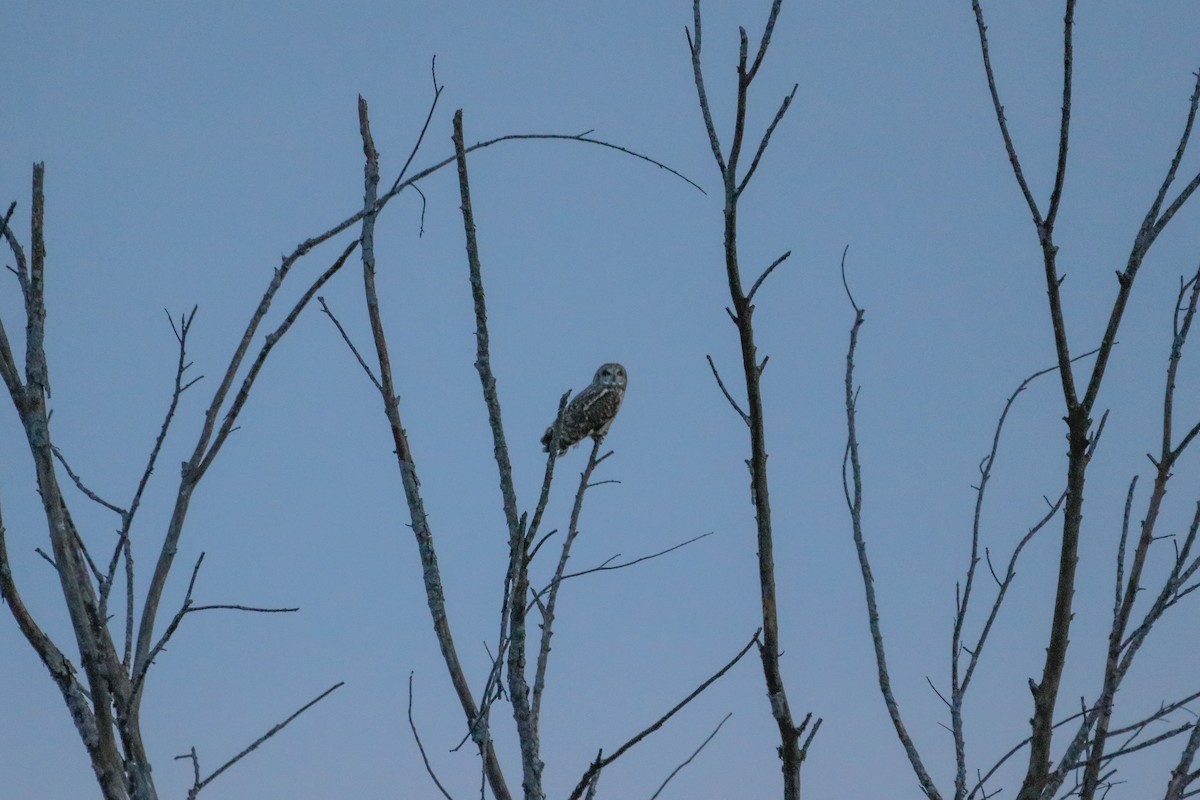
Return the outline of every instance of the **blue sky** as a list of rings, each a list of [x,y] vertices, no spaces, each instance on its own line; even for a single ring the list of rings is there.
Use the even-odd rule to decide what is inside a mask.
[[[189,356],[205,379],[187,394],[134,535],[143,589],[207,400],[281,253],[355,212],[363,191],[355,96],[367,97],[386,184],[406,158],[432,98],[431,57],[446,89],[417,166],[449,156],[451,112],[463,108],[468,142],[508,133],[587,131],[670,164],[709,192],[609,150],[565,142],[504,143],[471,157],[473,195],[491,322],[493,357],[522,506],[533,506],[544,462],[537,443],[563,390],[582,387],[602,361],[622,361],[631,381],[600,478],[618,480],[589,494],[575,565],[647,554],[710,530],[715,534],[664,559],[567,583],[561,602],[543,729],[548,790],[564,796],[599,748],[614,749],[730,658],[758,626],[755,547],[745,468],[746,431],[713,384],[705,354],[736,384],[737,338],[725,315],[719,184],[695,98],[684,34],[690,3],[263,3],[249,4],[30,4],[6,10],[0,35],[5,112],[0,117],[0,201],[18,200],[17,230],[27,231],[30,163],[46,161],[49,338],[54,440],[97,492],[128,500],[168,399],[176,347],[165,318],[199,305]],[[792,251],[760,293],[756,321],[763,354],[785,675],[793,708],[826,719],[804,772],[811,797],[920,797],[879,697],[839,471],[845,434],[841,379],[851,314],[836,267],[847,243],[850,282],[867,313],[858,360],[867,532],[897,694],[909,728],[941,784],[954,772],[944,708],[925,681],[945,687],[955,583],[966,566],[974,481],[1004,399],[1026,375],[1054,362],[1036,237],[999,142],[967,2],[786,4],[752,102],[751,127],[761,129],[794,82],[798,95],[742,205],[741,254],[747,274]],[[202,793],[202,798],[434,797],[404,720],[407,675],[415,673],[414,713],[438,771],[457,798],[479,791],[475,756],[451,752],[464,728],[433,638],[387,428],[377,398],[328,321],[312,308],[275,351],[234,435],[197,493],[163,614],[180,603],[191,562],[205,551],[197,602],[301,606],[296,616],[191,614],[151,674],[143,715],[161,797],[183,796],[191,770],[170,758],[194,745],[210,770],[319,691],[342,679],[347,685]],[[507,542],[478,377],[457,185],[446,170],[421,183],[428,206],[408,192],[387,207],[376,234],[379,280],[403,407],[441,559],[455,635],[475,685],[482,684],[496,627]],[[1153,4],[1083,3],[1078,14],[1074,132],[1060,232],[1068,321],[1078,353],[1098,340],[1130,243],[1174,150],[1199,60],[1200,6],[1177,0]],[[1112,560],[1126,483],[1153,447],[1178,276],[1195,271],[1200,230],[1192,207],[1168,228],[1141,274],[1100,405],[1114,410],[1091,479],[1066,700],[1096,691],[1111,593]],[[757,661],[748,658],[678,718],[604,774],[606,797],[647,797],[729,711],[734,716],[663,797],[766,797],[778,794],[776,743]],[[57,691],[7,615],[0,622],[0,782],[7,798],[80,797],[96,791],[86,759]],[[971,764],[984,768],[1027,733],[1028,680],[1040,667],[1058,552],[1051,534],[1031,544],[968,706]],[[1037,196],[1049,194],[1057,134],[1061,8],[1023,0],[989,8],[994,63],[1016,143]],[[994,553],[1006,553],[1063,483],[1062,400],[1049,376],[1020,399],[998,462],[984,534]],[[61,638],[70,630],[52,573],[32,549],[47,544],[20,424],[7,401],[0,410],[0,494],[16,578],[39,621]],[[1200,654],[1184,607],[1148,649],[1123,696],[1132,715],[1188,690],[1186,669]],[[738,24],[757,35],[767,3],[706,6],[704,55],[718,126],[728,142]],[[348,268],[323,292],[359,344],[369,342],[357,274]],[[1130,797],[1161,785],[1171,746],[1128,767]],[[1198,470],[1185,459],[1165,514],[1175,528],[1190,514]],[[74,515],[100,550],[116,525],[111,515],[75,497]],[[571,479],[587,455],[573,450],[551,506],[551,527],[565,527]],[[16,280],[0,282],[0,311],[11,336],[23,330]],[[1184,363],[1179,414],[1194,419],[1197,381]],[[333,261],[336,243],[302,261],[297,286]]]

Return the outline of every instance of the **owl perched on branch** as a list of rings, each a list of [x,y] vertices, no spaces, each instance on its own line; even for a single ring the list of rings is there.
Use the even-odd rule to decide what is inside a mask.
[[[574,397],[563,412],[558,444],[560,455],[589,435],[598,441],[606,435],[623,399],[627,383],[627,373],[622,365],[615,363],[606,363],[597,370],[591,383]],[[554,432],[553,423],[546,431],[541,440],[544,450],[549,453]]]

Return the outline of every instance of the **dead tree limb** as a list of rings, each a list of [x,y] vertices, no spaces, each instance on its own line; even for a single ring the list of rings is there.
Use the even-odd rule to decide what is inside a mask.
[[[476,367],[479,374],[493,438],[494,452],[499,474],[504,512],[509,534],[510,558],[506,583],[510,586],[509,605],[508,689],[521,750],[524,795],[529,800],[544,799],[537,718],[531,710],[530,689],[526,677],[526,597],[529,591],[529,548],[531,544],[518,511],[510,458],[504,433],[496,381],[491,369],[486,306],[471,198],[463,133],[461,108],[453,115],[453,133],[471,286],[475,310],[477,350]]]
[[[103,500],[72,470],[52,440],[47,402],[50,395],[49,368],[44,347],[46,318],[44,220],[44,165],[34,166],[29,257],[10,226],[13,205],[0,223],[0,235],[16,258],[15,270],[25,309],[25,375],[20,374],[6,330],[0,323],[0,374],[24,428],[49,533],[53,563],[67,607],[86,689],[57,645],[50,641],[24,608],[0,541],[0,588],[23,633],[59,685],[106,800],[156,800],[157,795],[140,723],[140,707],[147,671],[162,647],[152,645],[158,608],[179,543],[192,493],[233,429],[258,374],[274,346],[286,334],[315,292],[341,268],[355,243],[309,286],[276,329],[267,335],[232,401],[227,399],[271,303],[294,263],[306,252],[296,251],[276,272],[250,321],[207,412],[201,436],[191,458],[184,464],[175,506],[136,626],[130,530],[181,395],[195,380],[185,382],[187,333],[195,314],[185,315],[175,333],[180,346],[175,385],[168,411],[127,509]],[[93,561],[72,516],[57,473],[59,465],[80,493],[116,512],[122,518],[118,538],[105,570]],[[126,570],[126,606],[123,656],[109,627],[107,604],[118,564],[123,558]]]
[[[176,760],[187,759],[192,761],[194,779],[187,795],[188,800],[194,800],[202,790],[218,777],[282,730],[302,714],[339,688],[344,685],[344,682],[338,682],[304,705],[270,729],[203,779],[199,777],[200,771],[197,753],[193,746],[188,754],[176,756]]]
[[[453,685],[470,728],[470,734],[481,754],[489,786],[499,800],[507,800],[511,797],[490,737],[485,729],[478,728],[479,710],[459,658],[447,616],[445,596],[433,537],[424,508],[414,458],[402,423],[389,352],[375,282],[374,222],[378,212],[379,156],[371,136],[367,102],[360,95],[358,109],[365,160],[364,173],[364,210],[360,216],[363,222],[361,237],[365,300],[378,364],[378,382],[385,412],[393,439],[403,487],[410,514],[410,525],[417,542],[427,600],[436,636]]]
[[[760,629],[732,660],[703,682],[694,690],[657,720],[620,746],[609,756],[603,756],[601,751],[585,772],[569,797],[569,800],[578,800],[583,794],[598,778],[600,772],[645,738],[659,729],[673,716],[731,669],[750,649],[754,644],[759,642]]]
[[[724,261],[732,308],[729,315],[737,326],[746,392],[746,405],[744,411],[716,377],[724,395],[750,428],[751,499],[755,507],[763,631],[760,654],[771,713],[778,727],[785,800],[797,800],[800,796],[800,770],[803,757],[798,729],[790,707],[780,667],[779,629],[763,403],[760,378],[767,359],[758,360],[753,321],[753,298],[767,276],[787,257],[786,253],[766,268],[746,293],[739,261],[738,236],[738,201],[758,167],[773,134],[795,96],[796,85],[786,94],[758,143],[748,169],[741,175],[738,169],[745,139],[749,89],[766,55],[781,6],[781,0],[773,1],[753,62],[749,62],[749,44],[746,31],[741,28],[734,129],[727,153],[723,151],[710,106],[701,62],[702,28],[700,0],[693,0],[693,29],[687,33],[695,86],[708,139],[722,180],[724,201]]]
[[[1058,247],[1054,238],[1055,224],[1063,195],[1068,155],[1073,77],[1073,45],[1075,0],[1064,3],[1062,93],[1054,184],[1044,212],[1032,193],[1008,128],[991,61],[986,26],[980,1],[973,0],[982,58],[995,115],[1014,176],[1030,210],[1041,250],[1051,325],[1058,360],[1065,410],[1068,446],[1067,482],[1056,594],[1041,681],[1031,683],[1034,704],[1029,764],[1016,800],[1036,800],[1054,792],[1066,771],[1052,769],[1050,753],[1054,726],[1052,721],[1068,650],[1085,484],[1094,407],[1137,274],[1153,242],[1200,185],[1200,172],[1164,207],[1192,130],[1200,97],[1200,73],[1192,94],[1184,130],[1165,177],[1137,233],[1124,269],[1117,273],[1117,290],[1096,358],[1082,394],[1077,387],[1071,359],[1061,294],[1062,276],[1057,266]],[[1096,767],[1091,768],[1081,789],[1085,798],[1097,790]],[[1072,745],[1083,746],[1078,735]]]
[[[862,520],[863,495],[862,472],[857,431],[857,389],[854,384],[854,364],[859,332],[865,320],[865,310],[858,306],[849,288],[845,275],[845,249],[842,256],[842,277],[847,296],[855,313],[847,351],[844,387],[848,430],[842,473],[844,494],[850,513],[854,540],[862,574],[870,629],[876,660],[878,681],[882,695],[894,728],[922,790],[930,800],[940,800],[941,796],[902,720],[900,709],[892,690],[870,564],[868,558]]]

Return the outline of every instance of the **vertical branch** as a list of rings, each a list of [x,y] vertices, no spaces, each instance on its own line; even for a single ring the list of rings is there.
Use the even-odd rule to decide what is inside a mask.
[[[0,375],[13,402],[17,403],[23,395],[24,388],[3,321],[0,319]],[[14,200],[0,221],[0,236],[8,245],[16,260],[15,273],[24,296],[27,284],[27,263],[23,248],[10,226],[11,219],[16,207]]]
[[[446,611],[445,596],[432,535],[424,508],[412,453],[402,423],[375,282],[375,262],[373,240],[375,216],[378,212],[377,195],[379,176],[378,155],[370,131],[367,102],[359,96],[358,111],[365,159],[363,228],[361,236],[365,302],[379,366],[379,379],[384,408],[392,435],[413,531],[418,547],[427,599],[436,636],[453,685],[471,729],[471,734],[482,755],[486,775],[493,792],[499,800],[509,800],[510,796],[490,738],[476,727],[479,711],[457,654]]]
[[[1072,372],[1060,291],[1062,280],[1056,269],[1057,247],[1054,243],[1054,225],[1062,196],[1066,172],[1073,75],[1073,28],[1075,0],[1066,0],[1063,21],[1063,83],[1057,163],[1052,193],[1044,220],[1024,178],[1001,105],[991,64],[986,29],[979,0],[971,0],[979,33],[981,53],[995,114],[1016,180],[1031,210],[1042,252],[1048,300],[1066,407],[1068,450],[1067,482],[1057,588],[1041,682],[1030,684],[1034,702],[1028,769],[1017,800],[1036,800],[1062,778],[1050,772],[1050,755],[1054,724],[1053,717],[1068,649],[1086,475],[1091,441],[1091,416],[1137,272],[1155,238],[1200,185],[1199,173],[1160,214],[1190,136],[1200,98],[1200,74],[1190,102],[1187,120],[1169,170],[1137,234],[1125,269],[1117,273],[1118,289],[1083,397],[1079,397]],[[1097,763],[1088,769],[1082,791],[1094,793],[1099,781]],[[1114,626],[1120,626],[1120,610]]]
[[[44,164],[34,164],[32,185],[31,254],[26,272],[23,256],[5,222],[6,238],[18,259],[18,277],[22,290],[26,315],[26,384],[15,388],[7,377],[6,384],[19,390],[11,397],[23,424],[36,472],[38,485],[60,583],[90,692],[92,719],[85,721],[73,690],[58,681],[88,751],[95,775],[106,800],[123,800],[130,796],[125,760],[115,734],[114,704],[123,706],[128,683],[111,642],[105,622],[98,609],[98,599],[56,476],[46,400],[49,393],[48,367],[44,347],[46,311],[44,293],[45,248],[44,243]],[[58,658],[45,662],[45,656],[54,654],[44,648],[38,653],[54,675]],[[151,787],[142,794],[133,797],[154,797]]]
[[[37,163],[33,167],[31,218],[31,252],[27,285],[25,286],[26,326],[26,379],[28,391],[50,394],[48,370],[44,348],[46,310],[44,299],[44,277],[45,255],[44,230],[44,163]]]
[[[530,708],[529,689],[525,674],[527,597],[529,590],[529,542],[518,514],[510,460],[504,434],[495,378],[491,372],[486,308],[471,200],[463,135],[462,112],[460,108],[453,116],[453,143],[455,149],[471,285],[476,319],[477,357],[475,365],[479,373],[493,436],[495,457],[499,471],[504,510],[509,532],[510,560],[508,579],[511,586],[509,620],[508,676],[509,692],[521,748],[525,797],[537,800],[544,797],[541,780],[543,764],[540,758],[537,721]]]
[[[965,742],[962,712],[965,695],[994,621],[1010,584],[1015,576],[1015,562],[1025,544],[1054,517],[1066,496],[1061,496],[1051,507],[1038,523],[1029,530],[1014,550],[1004,580],[996,579],[999,585],[997,595],[974,648],[968,649],[962,643],[964,627],[969,609],[980,556],[981,521],[986,492],[993,470],[1006,420],[1017,399],[1034,380],[1058,369],[1050,367],[1035,372],[1024,379],[1007,399],[994,429],[991,448],[980,464],[980,482],[975,486],[976,496],[972,526],[970,559],[961,591],[956,597],[956,612],[952,632],[950,709],[952,734],[955,742],[956,766],[955,797],[966,797],[967,787]],[[961,666],[963,652],[970,653],[965,670]],[[1093,351],[1077,356],[1075,361],[1094,355]]]
[[[800,796],[800,768],[804,756],[800,744],[800,733],[790,709],[779,663],[780,653],[776,586],[764,419],[760,380],[767,359],[758,360],[752,316],[755,307],[743,287],[737,247],[738,200],[795,92],[784,98],[781,108],[760,139],[750,168],[740,180],[737,169],[744,142],[749,90],[766,53],[781,7],[781,0],[773,1],[753,64],[748,63],[749,46],[745,30],[741,29],[734,128],[728,153],[723,157],[710,108],[701,68],[700,1],[693,0],[694,37],[688,36],[695,83],[703,119],[724,188],[724,260],[732,307],[730,314],[738,330],[745,379],[751,454],[748,463],[751,475],[751,498],[755,508],[762,617],[762,640],[759,649],[771,712],[779,730],[781,766],[785,800],[797,800]],[[756,292],[762,279],[753,283]],[[763,273],[764,279],[774,264]]]
[[[1085,764],[1079,797],[1088,800],[1095,796],[1101,781],[1100,769],[1105,755],[1116,694],[1135,653],[1153,625],[1169,605],[1180,587],[1178,580],[1188,559],[1200,516],[1196,518],[1182,547],[1177,550],[1175,563],[1161,591],[1136,632],[1130,637],[1128,631],[1135,602],[1143,590],[1142,577],[1150,547],[1157,538],[1155,528],[1176,462],[1190,440],[1177,447],[1173,444],[1173,413],[1176,376],[1185,344],[1200,302],[1200,270],[1189,280],[1181,283],[1173,320],[1173,333],[1165,382],[1159,457],[1150,459],[1157,469],[1127,578],[1120,584],[1109,639],[1101,692],[1089,756]],[[1118,562],[1123,572],[1123,546]],[[1128,511],[1122,536],[1127,529]]]
[[[608,456],[598,456],[601,440],[595,439],[588,461],[581,475],[569,521],[567,534],[563,543],[558,564],[553,577],[546,592],[546,601],[540,606],[543,622],[532,696],[532,709],[535,723],[539,718],[552,637],[558,592],[561,585],[574,541],[578,534],[578,525],[585,493],[589,487],[591,476],[596,466]],[[557,448],[552,441],[549,458],[553,458]]]
[[[853,534],[863,579],[870,628],[876,659],[879,685],[893,725],[924,793],[932,800],[940,800],[940,795],[903,723],[898,705],[892,692],[871,571],[867,553],[862,523],[863,492],[856,423],[856,407],[857,391],[854,386],[854,361],[859,331],[864,321],[865,311],[857,305],[845,280],[844,263],[844,251],[842,266],[843,283],[855,314],[846,359],[845,386],[845,405],[848,425],[847,442],[843,463],[843,487],[851,518]],[[850,479],[854,483],[851,491],[846,472],[847,463],[850,467]]]
[[[490,425],[493,433],[494,453],[499,472],[504,511],[511,538],[520,535],[521,529],[515,491],[512,478],[512,468],[504,433],[495,377],[491,368],[486,303],[482,279],[475,224],[471,202],[462,125],[462,109],[455,112],[453,141],[455,147],[471,287],[476,321],[477,355],[475,365],[480,377]]]

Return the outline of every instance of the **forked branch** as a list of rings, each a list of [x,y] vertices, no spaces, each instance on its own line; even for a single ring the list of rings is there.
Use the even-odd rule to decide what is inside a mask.
[[[609,756],[598,755],[585,772],[569,797],[569,800],[578,800],[591,783],[597,779],[600,772],[645,738],[660,728],[673,716],[732,668],[759,640],[760,629],[733,659],[702,683],[681,701],[653,723],[620,746]]]
[[[365,298],[378,366],[378,385],[392,437],[410,517],[410,525],[417,543],[427,601],[436,635],[451,680],[464,712],[472,739],[480,750],[488,783],[497,800],[510,800],[510,794],[492,742],[485,729],[477,728],[480,712],[458,656],[447,614],[445,595],[432,532],[425,512],[413,456],[401,419],[399,404],[375,280],[374,221],[381,205],[377,195],[379,176],[379,158],[370,129],[367,102],[359,97],[359,120],[365,158],[364,175],[364,211],[357,215],[363,222],[361,239]]]
[[[766,269],[745,292],[737,241],[738,202],[756,171],[775,131],[789,108],[797,87],[793,86],[759,140],[748,169],[739,175],[739,164],[746,138],[750,88],[766,56],[782,4],[781,0],[773,1],[752,63],[747,33],[740,28],[734,125],[727,153],[723,152],[714,121],[702,67],[702,21],[699,0],[693,0],[693,31],[687,35],[698,101],[709,142],[722,181],[724,205],[724,266],[732,305],[727,310],[738,331],[746,393],[745,409],[728,392],[710,359],[710,365],[724,395],[750,429],[750,447],[751,499],[755,507],[756,535],[762,615],[762,645],[759,649],[769,706],[779,732],[781,764],[785,800],[800,799],[800,768],[804,759],[799,730],[790,707],[780,665],[779,626],[774,557],[773,526],[770,503],[764,416],[760,381],[767,359],[758,357],[753,322],[753,297],[773,270],[788,256],[783,256]]]
[[[191,748],[189,753],[177,756],[175,760],[191,760],[193,767],[193,784],[189,789],[187,796],[188,800],[194,800],[204,788],[211,784],[214,780],[286,727],[297,718],[340,687],[344,685],[343,681],[330,687],[270,729],[241,751],[204,778],[200,779],[200,770],[198,758],[195,748]]]

